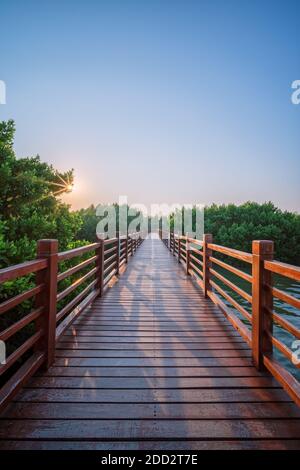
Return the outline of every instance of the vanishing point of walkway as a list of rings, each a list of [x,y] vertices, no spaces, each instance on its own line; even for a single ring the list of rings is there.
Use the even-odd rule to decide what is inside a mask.
[[[7,409],[0,423],[0,449],[180,449],[270,449],[300,448],[300,411],[274,379],[266,374],[261,374],[252,366],[250,349],[211,301],[204,299],[202,293],[185,274],[182,268],[160,240],[147,239],[141,246],[126,271],[109,291],[86,310],[66,333],[57,345],[55,365],[46,372],[34,377]]]

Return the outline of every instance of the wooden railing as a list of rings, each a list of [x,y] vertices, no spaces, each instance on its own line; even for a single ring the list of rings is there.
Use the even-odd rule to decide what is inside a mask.
[[[117,275],[142,242],[141,233],[135,233],[128,236],[102,240],[96,243],[59,253],[57,240],[40,240],[37,245],[37,259],[0,270],[0,285],[27,276],[32,277],[33,287],[5,301],[0,304],[0,315],[9,314],[13,320],[14,309],[24,303],[30,301],[32,305],[31,311],[15,321],[10,321],[9,326],[0,332],[0,339],[6,343],[13,340],[13,345],[5,363],[0,365],[0,411],[5,407],[19,389],[35,372],[40,367],[48,368],[53,363],[55,354],[55,344],[66,329],[97,296],[102,296],[111,279]],[[15,339],[19,332],[23,333],[22,341]]]
[[[274,311],[273,300],[277,299],[300,310],[300,300],[286,292],[280,290],[273,285],[273,273],[300,283],[300,267],[289,265],[273,260],[274,246],[272,241],[252,241],[252,253],[245,252],[214,244],[211,234],[205,234],[201,240],[178,235],[160,230],[159,235],[165,244],[184,266],[187,274],[194,276],[197,283],[204,292],[204,296],[210,298],[221,310],[234,327],[251,347],[253,361],[258,370],[268,369],[271,374],[280,382],[296,403],[300,406],[300,384],[294,375],[290,372],[274,356],[274,347],[289,360],[296,368],[300,369],[300,356],[295,358],[295,352],[274,335],[272,325],[276,324],[291,336],[291,341],[300,339],[300,329]],[[245,290],[226,277],[226,272],[233,274],[244,281],[250,288]],[[238,264],[246,264],[249,269],[242,270]],[[237,298],[243,298],[243,306]],[[235,293],[234,297],[229,291]]]

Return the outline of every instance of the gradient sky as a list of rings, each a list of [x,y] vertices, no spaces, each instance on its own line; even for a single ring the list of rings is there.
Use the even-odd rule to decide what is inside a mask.
[[[192,0],[88,0],[32,1],[0,0],[0,79],[7,83],[7,105],[0,105],[0,120],[14,118],[17,128],[15,149],[19,157],[39,154],[44,159],[62,171],[74,167],[78,189],[65,199],[76,207],[117,200],[119,195],[128,195],[130,202],[152,203],[156,202],[219,203],[271,200],[281,208],[300,211],[300,107],[291,103],[291,83],[300,77],[300,1]]]

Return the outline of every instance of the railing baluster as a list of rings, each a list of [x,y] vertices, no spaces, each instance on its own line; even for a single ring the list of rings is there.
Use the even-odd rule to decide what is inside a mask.
[[[175,257],[175,238],[174,231],[171,232],[173,243],[173,254]]]
[[[54,361],[55,353],[56,318],[57,308],[57,286],[58,264],[58,240],[39,240],[37,244],[37,258],[43,258],[47,260],[47,268],[37,273],[36,278],[37,285],[44,283],[44,289],[36,298],[36,304],[37,308],[42,307],[44,308],[44,312],[41,318],[37,320],[37,325],[41,325],[44,331],[44,335],[43,336],[37,345],[37,349],[42,349],[45,353],[45,361],[44,366],[47,370],[51,366]]]
[[[211,266],[211,262],[210,257],[212,256],[212,252],[208,247],[207,245],[213,241],[213,238],[211,234],[204,234],[203,237],[203,283],[204,297],[208,298],[208,296],[207,292],[212,289],[209,282],[210,278],[210,272],[209,270]]]
[[[128,262],[128,233],[126,237],[125,248],[125,255],[126,265]]]
[[[96,265],[99,269],[98,274],[98,283],[96,287],[100,290],[99,296],[101,297],[103,295],[104,281],[104,240],[100,239],[99,242],[99,246],[96,250],[97,260]]]
[[[116,253],[116,275],[119,275],[120,265],[120,234],[121,233],[117,232],[117,236]]]
[[[253,281],[252,288],[252,354],[254,365],[260,370],[264,369],[263,360],[264,353],[272,353],[272,343],[269,334],[272,333],[272,320],[271,315],[266,312],[273,310],[273,298],[271,290],[265,286],[272,286],[272,273],[264,268],[264,260],[272,261],[274,253],[274,243],[271,241],[263,240],[261,241],[252,241],[252,248],[253,259],[252,270]]]
[[[186,275],[189,275],[189,263],[190,259],[189,255],[190,253],[189,246],[188,235],[186,238]]]

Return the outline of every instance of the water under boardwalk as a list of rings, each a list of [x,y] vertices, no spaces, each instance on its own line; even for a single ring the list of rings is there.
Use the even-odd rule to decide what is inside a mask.
[[[276,380],[267,373],[260,373],[252,366],[251,351],[244,340],[212,302],[204,298],[202,293],[184,272],[176,260],[160,240],[147,239],[138,250],[134,259],[125,272],[108,292],[92,304],[65,333],[57,345],[55,365],[34,377],[7,408],[0,424],[0,448],[19,449],[126,449],[195,449],[300,448],[300,411]]]

